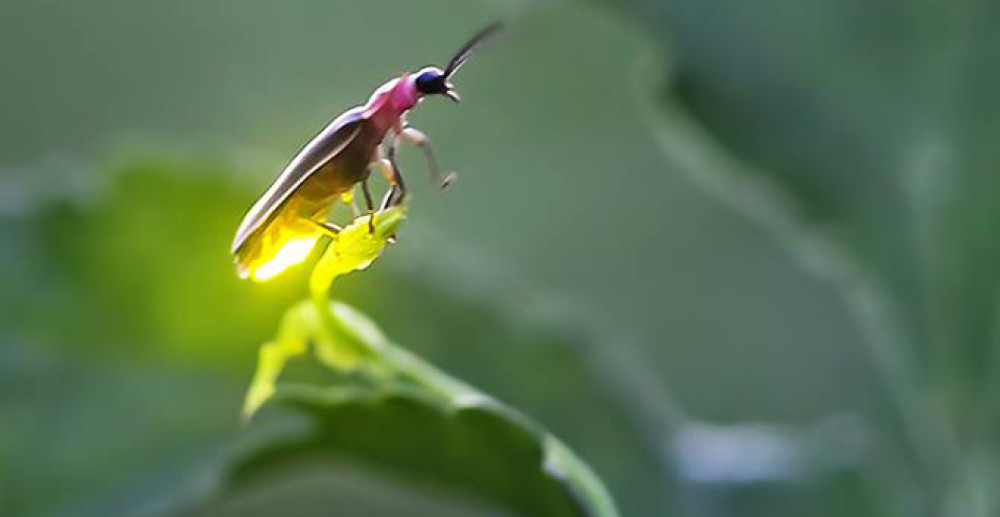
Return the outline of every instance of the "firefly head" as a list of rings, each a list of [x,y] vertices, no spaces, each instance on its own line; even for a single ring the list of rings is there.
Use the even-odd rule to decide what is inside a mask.
[[[447,80],[448,78],[443,71],[436,67],[427,67],[415,73],[415,85],[418,92],[422,95],[428,95],[437,94],[444,95],[457,103],[460,99],[459,95],[454,90],[454,86]]]
[[[415,73],[415,88],[422,95],[441,94],[458,103],[460,98],[449,80],[461,66],[467,62],[486,39],[501,28],[501,23],[494,23],[481,30],[462,46],[450,60],[444,70],[436,67],[426,67]]]

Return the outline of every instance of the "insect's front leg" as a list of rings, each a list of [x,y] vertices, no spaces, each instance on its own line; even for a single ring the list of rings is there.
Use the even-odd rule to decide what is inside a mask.
[[[392,135],[387,142],[387,159],[379,161],[383,166],[383,171],[388,176],[392,187],[384,200],[382,204],[382,210],[399,204],[404,200],[407,193],[408,192],[396,159],[396,152],[398,144],[398,139],[396,135]]]
[[[368,177],[366,176],[361,182],[361,187],[365,200],[367,212],[369,216],[368,223],[369,231],[370,235],[374,233],[374,206],[371,192],[368,183]]]
[[[404,125],[399,132],[399,136],[403,137],[418,147],[423,153],[433,179],[437,182],[440,188],[445,188],[455,179],[456,175],[453,171],[445,175],[442,175],[432,147],[426,134],[414,128]]]
[[[384,196],[379,206],[379,211],[385,210],[402,201],[402,197],[406,193],[404,185],[402,193],[401,193],[398,185],[401,177],[398,173],[398,169],[394,169],[392,163],[387,159],[383,158],[378,163],[383,175],[390,184],[390,187]]]

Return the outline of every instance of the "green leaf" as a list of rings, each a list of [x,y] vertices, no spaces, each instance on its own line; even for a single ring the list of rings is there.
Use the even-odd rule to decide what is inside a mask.
[[[305,302],[290,308],[277,339],[263,347],[257,373],[248,393],[245,414],[250,415],[273,394],[281,404],[308,416],[309,426],[283,431],[236,458],[223,474],[229,492],[263,473],[292,463],[323,458],[336,462],[349,457],[425,483],[435,482],[486,500],[521,515],[606,517],[618,515],[609,494],[589,468],[557,439],[527,420],[524,416],[443,373],[417,357],[389,342],[374,324],[358,312],[341,303],[328,307]],[[325,388],[274,386],[288,359],[304,352],[309,342],[314,343],[318,358],[330,367],[343,371],[345,363],[336,358],[346,343],[355,343],[346,349],[370,351],[348,365],[348,370],[361,369],[371,374],[359,384]]]
[[[444,404],[413,389],[393,389],[382,391],[351,389],[321,389],[300,387],[280,389],[276,400],[283,406],[308,415],[310,423],[306,428],[271,435],[266,444],[246,452],[235,460],[229,474],[228,489],[236,490],[270,472],[303,462],[329,461],[334,464],[351,459],[393,475],[407,478],[426,488],[437,485],[487,501],[521,515],[556,516],[617,516],[608,496],[587,468],[557,440],[526,423],[521,416],[491,400],[481,397],[459,406]],[[406,429],[405,437],[399,434],[400,429]]]
[[[334,280],[338,277],[352,272],[366,269],[374,262],[384,249],[395,237],[396,230],[405,218],[405,207],[398,206],[370,215],[357,217],[337,234],[317,263],[310,278],[310,290],[317,295],[328,293]]]
[[[175,500],[175,491],[198,477],[190,475],[239,428],[238,408],[253,364],[253,342],[272,331],[282,318],[281,305],[305,296],[305,268],[261,285],[238,280],[224,251],[232,234],[233,216],[253,201],[252,194],[227,181],[232,168],[209,161],[151,156],[108,171],[109,190],[85,205],[42,204],[25,217],[0,219],[15,245],[8,249],[28,271],[8,266],[3,272],[6,333],[40,337],[11,338],[0,355],[0,370],[10,387],[8,401],[0,407],[5,424],[0,430],[8,444],[1,459],[17,475],[4,508],[17,515],[109,513],[107,507],[125,508],[116,514],[137,514],[153,500]],[[340,278],[334,292],[378,316],[396,336],[406,336],[406,345],[541,421],[587,458],[632,513],[659,508],[669,481],[628,402],[605,383],[585,351],[595,339],[578,326],[541,317],[525,318],[512,312],[508,301],[452,288],[465,282],[465,274],[449,269],[407,270],[389,261],[365,274]],[[409,227],[401,236],[400,246],[411,246],[418,240]],[[141,443],[121,440],[121,431],[144,438]],[[161,333],[163,325],[180,325],[189,327]],[[371,485],[349,489],[347,495],[371,490]],[[357,320],[351,329],[372,336]],[[177,224],[194,220],[206,222],[200,225]],[[193,307],[190,300],[212,300]],[[53,489],[66,497],[51,499]],[[386,252],[396,259],[401,248]],[[66,425],[77,431],[66,436]]]

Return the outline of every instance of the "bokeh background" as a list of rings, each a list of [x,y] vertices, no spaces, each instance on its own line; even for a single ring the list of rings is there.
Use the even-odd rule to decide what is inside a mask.
[[[14,516],[171,515],[188,494],[212,491],[211,472],[254,427],[241,425],[239,411],[259,345],[273,334],[283,309],[305,295],[303,270],[261,286],[237,281],[228,253],[228,241],[246,209],[300,145],[328,120],[401,71],[442,61],[476,29],[496,19],[512,19],[507,37],[459,73],[460,106],[431,98],[410,119],[432,136],[442,163],[460,177],[444,194],[429,187],[418,152],[407,148],[402,162],[416,191],[399,241],[370,271],[338,281],[333,295],[369,313],[395,341],[537,420],[578,452],[605,481],[624,516],[997,515],[1000,471],[997,455],[997,303],[1000,203],[997,3],[980,0],[565,1],[239,1],[3,0],[0,14],[0,514]],[[196,515],[507,515],[486,500],[351,459],[289,468],[200,510]],[[405,443],[410,437],[402,425],[386,439]],[[490,468],[470,457],[468,469]]]

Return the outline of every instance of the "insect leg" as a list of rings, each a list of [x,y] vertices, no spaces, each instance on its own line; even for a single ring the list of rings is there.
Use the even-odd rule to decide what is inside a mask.
[[[399,134],[421,149],[428,164],[432,178],[438,183],[441,188],[447,187],[456,177],[455,173],[451,172],[445,175],[442,175],[433,150],[431,146],[428,138],[423,132],[411,127],[404,127]]]
[[[391,185],[380,206],[380,211],[387,209],[392,205],[395,196],[399,193],[399,203],[406,194],[405,186],[403,183],[402,177],[398,169],[389,159],[381,158],[376,162],[382,170],[383,174],[390,182]],[[387,241],[391,244],[395,244],[396,240],[395,234],[388,236]]]
[[[318,221],[310,219],[309,221],[314,224],[324,233],[332,237],[334,237],[341,232],[343,228],[335,224],[328,222]]]
[[[368,179],[366,176],[361,182],[361,187],[365,200],[367,211],[369,215],[368,224],[370,234],[374,234],[374,207],[372,197],[368,183]]]
[[[393,137],[388,141],[387,159],[389,166],[390,173],[392,174],[392,181],[393,187],[383,204],[383,208],[394,206],[402,202],[408,192],[396,159],[396,151],[398,143],[398,138]]]
[[[381,158],[373,163],[380,168],[383,175],[390,184],[390,186],[379,206],[379,211],[389,208],[391,199],[397,194],[397,183],[392,165],[388,159]]]

